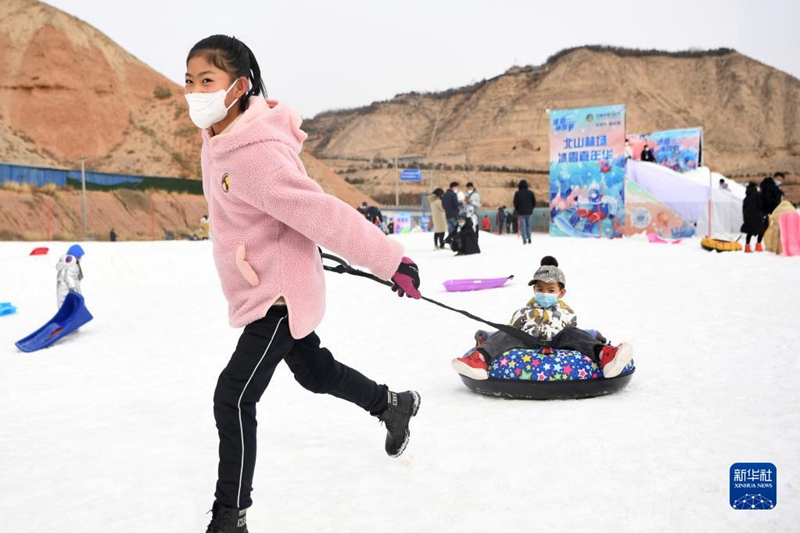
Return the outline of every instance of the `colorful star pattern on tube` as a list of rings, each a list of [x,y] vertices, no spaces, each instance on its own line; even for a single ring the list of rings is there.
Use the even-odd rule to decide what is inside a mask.
[[[542,354],[540,350],[518,349],[513,349],[504,353],[493,361],[489,368],[489,378],[501,379],[537,381],[558,381],[602,379],[603,375],[596,363],[578,351],[570,350],[554,350],[552,354]],[[632,360],[623,370],[621,375],[629,373],[635,368]]]

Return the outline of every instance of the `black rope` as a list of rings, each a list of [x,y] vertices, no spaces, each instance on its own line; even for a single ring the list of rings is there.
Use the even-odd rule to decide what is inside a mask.
[[[443,308],[463,315],[473,320],[483,323],[514,337],[523,342],[525,346],[540,346],[542,343],[539,339],[523,331],[506,324],[501,324],[492,322],[477,316],[467,311],[451,307],[435,300],[422,296],[421,299]],[[372,280],[384,285],[392,286],[393,284],[374,275],[357,269],[348,264],[345,260],[333,255],[324,253],[320,250],[322,259],[329,259],[337,263],[337,266],[331,266],[323,264],[323,268],[328,271],[338,273],[345,273],[360,277],[364,277]]]

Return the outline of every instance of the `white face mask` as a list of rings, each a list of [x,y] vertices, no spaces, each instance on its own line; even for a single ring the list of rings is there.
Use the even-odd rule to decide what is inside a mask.
[[[211,93],[192,93],[184,94],[189,106],[189,113],[192,121],[199,129],[205,129],[225,118],[229,109],[235,104],[238,99],[237,97],[229,106],[225,107],[225,98],[229,91],[238,83],[238,79],[226,90],[221,90]]]

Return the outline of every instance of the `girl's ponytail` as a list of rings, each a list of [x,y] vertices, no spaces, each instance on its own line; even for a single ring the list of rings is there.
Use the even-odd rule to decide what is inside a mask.
[[[250,96],[257,96],[260,94],[267,98],[267,92],[261,76],[261,71],[255,56],[250,48],[243,43],[241,43],[248,55],[249,69],[248,78],[250,82],[250,89],[242,98],[241,105],[241,109],[245,111]]]

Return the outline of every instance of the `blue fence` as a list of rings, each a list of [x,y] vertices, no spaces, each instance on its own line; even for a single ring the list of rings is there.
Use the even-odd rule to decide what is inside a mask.
[[[151,188],[193,194],[202,194],[202,184],[200,180],[194,180],[175,178],[140,176],[135,176],[86,171],[85,176],[87,189],[96,190],[109,190],[118,188],[139,189]],[[13,182],[40,187],[49,184],[62,187],[67,185],[81,187],[82,181],[80,170],[55,169],[0,163],[0,183]]]
[[[66,171],[62,170],[31,167],[4,164],[0,164],[0,183],[9,182],[24,183],[40,187],[49,183],[53,183],[57,186],[62,186],[66,185]]]

